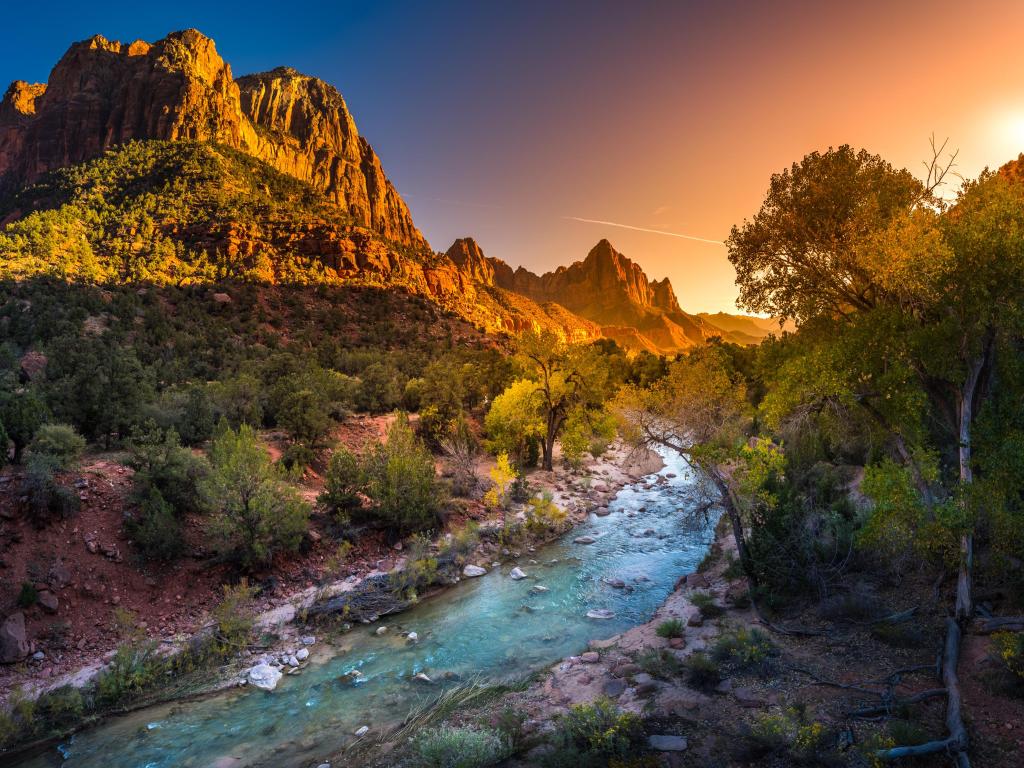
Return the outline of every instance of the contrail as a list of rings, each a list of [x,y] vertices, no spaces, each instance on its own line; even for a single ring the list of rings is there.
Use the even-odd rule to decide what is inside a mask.
[[[723,241],[710,239],[678,233],[661,230],[642,227],[608,221],[598,220],[573,216],[564,216],[563,219],[604,225],[651,233],[674,237],[694,241],[720,245],[724,245]]]

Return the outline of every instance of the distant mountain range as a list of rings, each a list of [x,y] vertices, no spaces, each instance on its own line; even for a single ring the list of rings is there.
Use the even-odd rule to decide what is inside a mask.
[[[485,255],[472,238],[459,239],[443,254],[432,251],[334,86],[286,67],[235,79],[210,38],[188,29],[155,42],[119,43],[97,36],[69,47],[44,84],[12,83],[0,104],[0,276],[21,279],[41,274],[94,281],[138,281],[182,285],[223,280],[344,283],[393,287],[426,297],[489,332],[516,333],[528,328],[551,328],[574,340],[609,337],[628,348],[671,354],[718,336],[740,344],[754,344],[779,329],[774,321],[722,313],[694,315],[681,310],[669,280],[651,281],[640,267],[602,239],[583,260],[541,275]]]

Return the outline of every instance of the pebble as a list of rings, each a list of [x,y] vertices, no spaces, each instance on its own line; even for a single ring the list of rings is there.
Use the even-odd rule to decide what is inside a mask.
[[[511,571],[509,575],[513,580],[519,580],[527,578],[527,574],[519,568],[515,566]]]
[[[303,661],[309,657],[310,653],[307,648],[300,648],[295,654],[295,658],[300,661]]]
[[[307,646],[315,644],[316,640],[315,636],[309,635],[305,636],[302,636],[300,640],[302,644]]]
[[[363,725],[354,732],[355,737],[362,737],[370,731],[369,726]]]
[[[386,626],[382,626],[378,628],[377,628],[375,632],[376,635],[381,636],[387,633],[388,631],[388,627]]]

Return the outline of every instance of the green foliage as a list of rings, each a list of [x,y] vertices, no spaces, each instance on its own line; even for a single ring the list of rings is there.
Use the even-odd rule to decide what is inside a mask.
[[[219,652],[223,655],[234,653],[247,646],[253,634],[254,622],[253,611],[256,588],[243,579],[238,585],[222,585],[223,598],[214,609],[212,614],[217,627],[217,639]]]
[[[60,467],[58,462],[48,455],[36,455],[29,458],[22,482],[22,492],[27,502],[28,509],[35,524],[41,526],[54,519],[66,519],[78,512],[81,503],[76,492],[57,481],[56,474]]]
[[[277,552],[295,552],[308,528],[309,507],[272,461],[250,426],[244,424],[237,431],[225,428],[214,438],[210,451],[210,472],[200,483],[201,490],[213,512],[207,528],[211,541],[220,553],[245,569],[251,569],[267,564]]]
[[[485,417],[484,425],[487,436],[485,444],[489,450],[498,455],[505,454],[518,466],[528,466],[530,445],[536,445],[545,436],[545,426],[539,412],[539,398],[536,383],[527,379],[520,379],[511,384],[495,398]]]
[[[710,690],[715,688],[721,680],[721,671],[718,663],[705,652],[696,652],[687,657],[685,664],[687,672],[687,683],[698,690]]]
[[[98,704],[110,706],[135,698],[150,688],[163,676],[166,669],[166,663],[158,652],[159,643],[155,641],[145,641],[141,640],[127,643],[118,647],[113,657],[96,678],[96,696]]]
[[[22,583],[20,591],[17,600],[18,607],[25,609],[32,607],[38,602],[39,596],[38,591],[32,582],[27,581]]]
[[[399,371],[382,363],[374,363],[364,369],[360,376],[360,382],[355,401],[358,407],[371,413],[383,413],[395,409],[401,401],[405,384]]]
[[[64,424],[43,424],[37,430],[29,446],[29,452],[33,455],[46,456],[52,458],[56,466],[65,469],[75,462],[84,452],[86,445],[85,440],[71,426]]]
[[[20,464],[24,448],[28,446],[39,427],[43,424],[47,413],[45,404],[33,389],[24,389],[14,392],[0,392],[0,421],[3,425],[7,438],[13,443],[14,449],[13,461]]]
[[[763,668],[773,656],[777,655],[777,650],[767,634],[756,628],[752,629],[741,628],[734,631],[723,634],[716,642],[712,649],[712,658],[720,663],[728,663],[739,669],[745,669],[753,667]]]
[[[821,722],[806,722],[798,709],[791,708],[777,713],[763,713],[756,715],[745,735],[743,746],[747,757],[758,758],[768,755],[774,755],[786,758],[796,765],[821,765],[838,764],[838,755],[831,754],[834,737]]]
[[[434,528],[440,523],[445,498],[443,490],[436,475],[433,456],[417,438],[404,415],[400,415],[389,430],[386,441],[370,448],[363,460],[363,470],[366,480],[366,494],[372,502],[370,507],[358,510],[358,515],[384,527],[395,535],[401,536]]]
[[[417,764],[426,768],[483,768],[496,765],[511,756],[511,746],[500,733],[487,729],[447,726],[447,725],[425,730],[418,735],[414,743],[414,751],[417,757]]]
[[[534,496],[528,502],[528,506],[525,515],[526,530],[534,536],[545,536],[565,530],[568,525],[568,514],[554,503],[550,492],[546,492],[541,496]]]
[[[366,489],[367,479],[358,457],[342,445],[333,451],[324,479],[324,489],[318,498],[318,502],[326,507],[342,522],[347,521],[351,510],[362,504],[360,494]]]
[[[696,592],[691,595],[691,601],[699,610],[703,619],[711,619],[719,617],[724,613],[724,609],[716,603],[712,596],[703,592]]]
[[[656,629],[657,636],[664,638],[673,638],[684,637],[685,629],[683,622],[679,619],[670,619],[660,623]]]
[[[556,746],[571,747],[592,761],[627,757],[634,753],[643,737],[642,720],[633,713],[620,711],[610,699],[600,698],[589,704],[574,705],[559,720],[556,735]],[[583,765],[596,763],[582,761]]]
[[[993,635],[992,640],[993,646],[1000,660],[1010,672],[1019,678],[1024,679],[1024,632],[1001,632]]]
[[[129,453],[128,465],[136,471],[133,477],[134,493],[138,499],[145,498],[151,489],[156,490],[177,516],[202,509],[202,502],[199,485],[210,470],[207,461],[181,445],[177,433],[173,427],[163,430],[150,421],[133,429],[128,443]]]
[[[130,518],[125,521],[125,531],[138,549],[142,559],[168,562],[177,558],[183,553],[185,546],[183,527],[173,508],[164,498],[159,490],[154,486],[150,485],[140,492],[136,509]]]
[[[647,673],[654,677],[669,680],[680,676],[685,669],[685,665],[670,650],[649,648],[638,654],[635,662]]]

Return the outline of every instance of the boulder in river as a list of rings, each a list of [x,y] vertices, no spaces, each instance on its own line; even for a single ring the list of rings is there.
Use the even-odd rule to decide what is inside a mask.
[[[588,535],[584,535],[575,538],[574,543],[587,545],[592,544],[597,540],[592,536]]]
[[[509,575],[513,580],[519,580],[527,578],[526,573],[522,571],[519,567],[514,567],[511,571]]]
[[[308,648],[303,647],[296,651],[295,658],[300,662],[305,660],[309,657],[310,653]]]
[[[607,620],[615,617],[615,613],[613,611],[606,609],[592,609],[587,612],[586,616],[591,619],[600,620]]]
[[[281,671],[277,668],[268,664],[263,663],[255,666],[249,670],[247,677],[249,683],[254,686],[263,690],[270,691],[275,689],[282,676]]]
[[[593,510],[594,515],[602,517],[610,515],[610,509],[606,506],[599,506]]]
[[[470,578],[479,577],[484,575],[488,572],[485,568],[471,564],[467,564],[463,570],[463,576]]]

